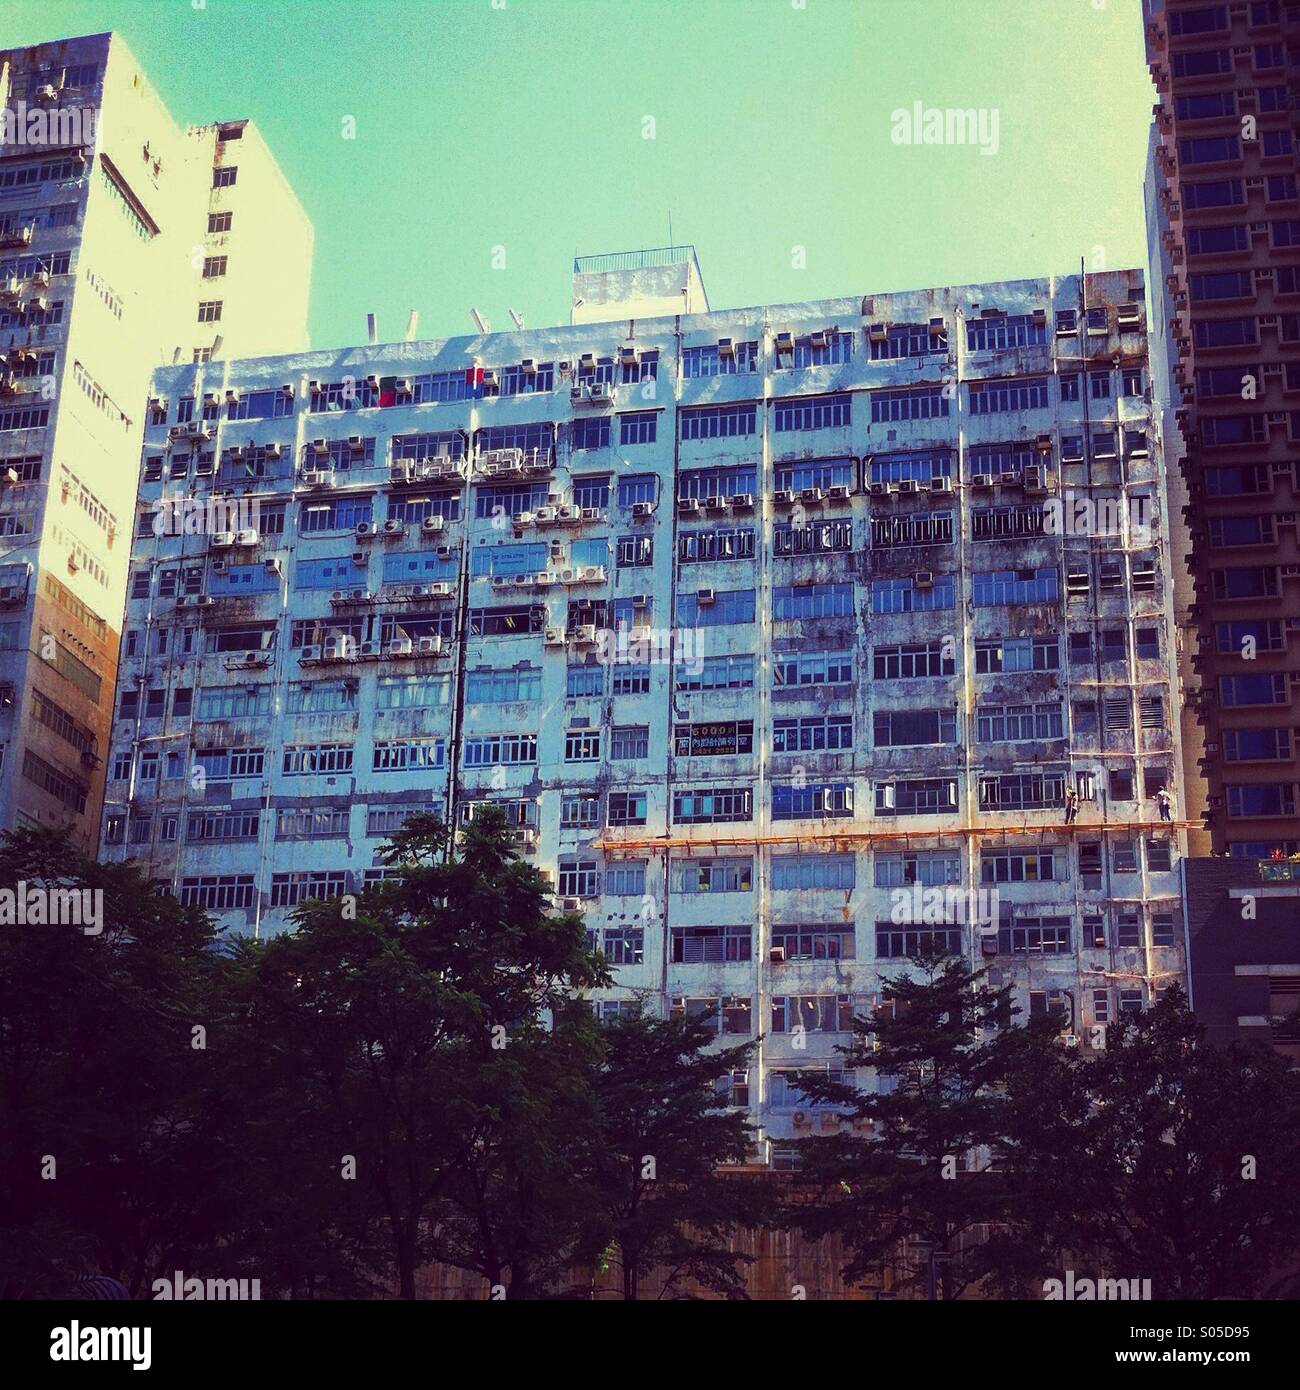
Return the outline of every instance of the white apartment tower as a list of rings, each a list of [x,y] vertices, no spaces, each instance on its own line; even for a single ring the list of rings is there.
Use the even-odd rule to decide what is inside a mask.
[[[598,1009],[716,1010],[721,1035],[762,1038],[755,1071],[734,1078],[733,1100],[758,1112],[775,1161],[822,1121],[797,1088],[801,1069],[835,1067],[848,1022],[912,950],[932,944],[990,966],[1028,1009],[1065,1008],[1080,1046],[1095,1046],[1119,1011],[1144,1007],[1184,970],[1178,809],[1165,802],[1179,769],[1164,473],[1149,400],[1142,272],[1122,271],[734,310],[615,316],[620,293],[689,290],[699,271],[687,248],[578,260],[574,298],[605,305],[604,318],[547,329],[175,366],[156,373],[143,465],[105,813],[106,853],[140,859],[166,888],[243,932],[277,933],[302,899],[356,891],[383,875],[375,851],[409,813],[433,807],[462,823],[486,803],[501,804],[564,904],[581,912],[618,976]],[[160,504],[207,513],[239,516],[215,532],[157,536],[152,520]]]
[[[311,264],[312,230],[256,133],[243,121],[185,131],[176,126],[119,37],[104,33],[0,52],[0,105],[5,115],[5,140],[0,145],[0,825],[66,825],[77,844],[93,852],[100,824],[104,752],[112,703],[148,382],[158,365],[232,351],[299,350],[306,346],[304,306]],[[233,210],[235,223],[211,232],[213,215]]]

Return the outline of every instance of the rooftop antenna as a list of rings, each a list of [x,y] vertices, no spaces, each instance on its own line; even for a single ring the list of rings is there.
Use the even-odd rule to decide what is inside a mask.
[[[525,327],[524,317],[511,307],[508,311],[512,319],[517,330],[523,331]]]
[[[476,308],[471,307],[470,312],[473,319],[481,335],[490,333],[490,325],[483,317]]]
[[[405,335],[405,341],[409,342],[415,339],[418,322],[418,310],[411,308],[408,318]]]
[[[370,345],[377,345],[377,318],[374,312],[367,314],[367,321],[368,341]]]

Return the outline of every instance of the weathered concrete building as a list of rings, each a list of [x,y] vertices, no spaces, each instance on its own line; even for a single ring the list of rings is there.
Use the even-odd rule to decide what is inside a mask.
[[[789,1138],[829,1126],[797,1089],[800,1069],[833,1067],[849,1023],[909,951],[933,942],[995,968],[1028,1009],[1063,1007],[1079,1045],[1183,975],[1182,833],[1167,800],[1179,777],[1166,497],[1148,390],[1143,275],[1124,271],[756,308],[631,317],[624,304],[704,295],[689,247],[578,261],[574,290],[588,321],[550,329],[178,366],[158,372],[148,418],[105,813],[107,853],[140,858],[168,888],[242,931],[278,932],[303,898],[351,893],[381,875],[375,850],[411,811],[431,806],[463,821],[485,802],[505,805],[521,844],[584,918],[618,973],[601,1010],[643,997],[659,1010],[714,1010],[727,1038],[763,1036],[755,1070],[734,1078],[733,1102],[757,1109],[779,1166]]]
[[[119,37],[104,33],[0,52],[0,349],[0,825],[68,825],[77,844],[93,851],[101,819],[104,752],[112,703],[148,382],[160,363],[205,358],[221,347],[241,354],[303,347],[312,240],[310,227],[256,133],[243,121],[185,131],[176,126]],[[266,217],[275,219],[276,238],[252,235]],[[221,243],[250,223],[234,255]],[[229,276],[239,288],[228,313],[223,286]]]

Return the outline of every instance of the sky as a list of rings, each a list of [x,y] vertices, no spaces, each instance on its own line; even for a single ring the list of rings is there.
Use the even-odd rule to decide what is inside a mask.
[[[669,244],[694,243],[714,309],[996,280],[1145,264],[1142,181],[1152,91],[1145,66],[1139,0],[4,0],[0,47],[116,28],[124,37],[177,122],[187,124],[250,116],[259,126],[317,229],[310,322],[313,347],[364,342],[366,312],[378,313],[380,341],[402,337],[409,309],[419,309],[421,338],[473,332],[472,305],[497,329],[509,329],[511,307],[532,327],[568,322],[572,256]],[[896,112],[923,108],[982,112],[982,144],[902,144]]]

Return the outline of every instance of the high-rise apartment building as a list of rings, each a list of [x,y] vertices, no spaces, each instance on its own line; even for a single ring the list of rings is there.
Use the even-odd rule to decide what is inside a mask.
[[[580,911],[618,976],[597,1007],[612,1012],[639,996],[661,1011],[715,1009],[723,1035],[764,1038],[755,1071],[734,1078],[733,1101],[756,1108],[776,1145],[821,1123],[797,1087],[800,1069],[834,1067],[849,1022],[908,953],[929,944],[991,966],[1029,1009],[1064,1008],[1083,1047],[1121,1011],[1143,1007],[1184,970],[1171,578],[1162,464],[1149,401],[1142,274],[1138,270],[640,319],[622,308],[703,283],[689,247],[578,260],[574,290],[593,316],[573,326],[163,368],[146,426],[105,817],[106,854],[139,858],[165,887],[240,931],[279,932],[304,898],[350,893],[383,876],[375,851],[412,811],[433,807],[462,823],[486,803],[501,805],[563,903]],[[157,512],[197,519],[158,534]]]
[[[162,363],[197,360],[218,351],[258,352],[306,347],[304,304],[310,274],[312,230],[262,142],[244,121],[184,131],[176,126],[118,36],[102,34],[0,52],[0,108],[4,121],[0,175],[0,825],[66,825],[82,848],[95,849],[148,388],[152,372]]]
[[[1300,431],[1300,207],[1293,126],[1300,6],[1271,0],[1192,4],[1145,0],[1148,56],[1158,93],[1148,178],[1148,223],[1150,240],[1157,390],[1166,407],[1171,501],[1181,515],[1175,581],[1179,626],[1185,633],[1182,666],[1187,811],[1205,820],[1206,833],[1193,835],[1192,849],[1258,859],[1300,852],[1296,727],[1300,722],[1300,673],[1293,656],[1300,633],[1300,550],[1296,529],[1300,492],[1295,460]]]
[[[1145,0],[1147,54],[1159,97],[1151,135],[1147,187],[1154,378],[1164,426],[1175,549],[1175,604],[1180,632],[1185,795],[1189,817],[1204,819],[1204,830],[1192,832],[1185,885],[1188,909],[1192,1001],[1213,1040],[1266,1039],[1294,1058],[1300,1055],[1300,923],[1300,819],[1297,730],[1300,725],[1300,553],[1297,451],[1300,435],[1300,210],[1294,128],[1300,69],[1300,5],[1269,0],[1210,3]],[[1232,865],[1199,856],[1231,855]]]

